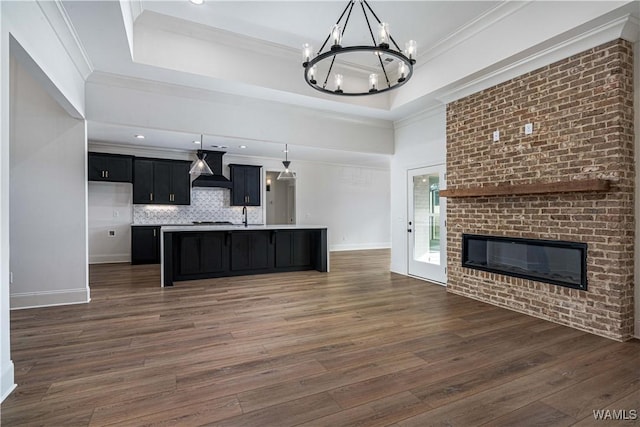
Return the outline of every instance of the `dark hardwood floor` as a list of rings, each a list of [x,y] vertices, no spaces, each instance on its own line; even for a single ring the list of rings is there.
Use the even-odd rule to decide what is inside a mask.
[[[389,272],[388,250],[332,253],[331,273],[303,272],[215,279],[179,283],[173,288],[159,288],[159,266],[97,265],[90,267],[92,303],[11,312],[12,358],[16,366],[17,389],[1,406],[1,426],[137,426],[141,425],[292,426],[499,426],[638,425],[640,420],[595,421],[592,410],[624,410],[627,418],[640,411],[640,342],[620,343],[447,293],[443,287]]]

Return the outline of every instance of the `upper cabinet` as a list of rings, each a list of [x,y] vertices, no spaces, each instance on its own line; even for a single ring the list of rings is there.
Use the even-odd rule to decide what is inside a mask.
[[[260,206],[261,202],[261,187],[260,182],[261,166],[246,165],[230,164],[230,178],[232,182],[231,193],[231,206]]]
[[[133,158],[132,156],[91,152],[88,155],[88,180],[93,181],[122,182],[132,182],[132,168]]]
[[[190,204],[190,178],[189,171],[191,162],[187,161],[156,159],[152,159],[134,158],[133,204],[161,204],[186,205]]]

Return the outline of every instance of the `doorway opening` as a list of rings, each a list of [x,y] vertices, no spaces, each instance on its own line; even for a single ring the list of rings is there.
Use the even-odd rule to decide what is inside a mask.
[[[408,274],[442,284],[446,284],[446,238],[445,217],[446,213],[445,200],[439,197],[439,190],[444,181],[444,165],[439,165],[428,167],[408,170],[408,255]]]
[[[296,200],[295,201],[296,180],[276,180],[280,172],[267,171],[265,180],[266,186],[265,197],[266,205],[266,225],[296,224],[295,206]]]

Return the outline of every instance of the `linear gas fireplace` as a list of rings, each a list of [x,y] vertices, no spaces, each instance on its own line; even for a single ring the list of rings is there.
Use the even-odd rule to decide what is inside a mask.
[[[575,242],[543,240],[463,234],[462,266],[475,269],[511,276],[549,283],[572,288],[586,290],[587,286],[586,267],[587,244]]]

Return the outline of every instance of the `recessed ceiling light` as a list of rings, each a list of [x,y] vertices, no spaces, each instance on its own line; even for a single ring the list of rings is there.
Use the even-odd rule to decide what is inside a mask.
[[[200,144],[200,141],[195,140],[191,141],[195,144]]]
[[[193,4],[198,5],[202,5],[204,2],[204,0],[188,0]]]
[[[247,147],[246,145],[240,145],[239,148],[244,149],[248,148]]]
[[[143,135],[139,134],[135,134],[134,137],[138,139],[143,139],[146,137]]]
[[[288,153],[288,149],[286,149],[281,152],[285,153]]]

